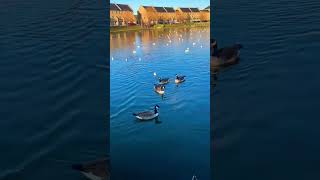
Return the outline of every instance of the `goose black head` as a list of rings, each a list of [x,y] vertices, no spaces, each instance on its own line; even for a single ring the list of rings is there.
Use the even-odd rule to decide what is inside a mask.
[[[211,56],[218,56],[218,45],[215,39],[210,39],[210,46]]]
[[[161,107],[159,105],[155,105],[154,108],[154,112],[155,114],[158,113],[158,109]]]
[[[211,47],[214,47],[212,48],[217,47],[217,41],[216,40],[212,38],[211,40],[210,38],[210,43]]]

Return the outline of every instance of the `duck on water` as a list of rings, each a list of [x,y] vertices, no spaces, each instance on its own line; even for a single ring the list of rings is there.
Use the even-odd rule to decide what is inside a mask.
[[[165,85],[161,84],[154,84],[154,88],[155,92],[156,92],[161,95],[163,95],[165,92]]]
[[[133,113],[133,117],[134,115],[137,119],[142,120],[151,120],[157,118],[159,115],[158,109],[161,107],[159,105],[155,105],[154,108],[154,110],[152,111],[145,111],[141,112]]]
[[[211,39],[210,41],[211,55],[211,65],[214,67],[225,67],[236,64],[239,62],[240,56],[240,49],[244,47],[242,45],[238,43],[233,45],[234,46],[223,47],[225,48],[218,49],[218,44],[215,39]]]
[[[160,78],[159,76],[158,81],[159,79],[159,84],[168,84],[169,82],[169,78]]]
[[[183,75],[180,75],[176,74],[175,81],[176,85],[177,84],[181,83],[185,81],[185,77],[187,76]]]
[[[169,79],[171,78],[165,77],[158,77],[159,84],[168,84],[169,83]],[[153,74],[156,78],[157,76],[157,75],[155,71]]]

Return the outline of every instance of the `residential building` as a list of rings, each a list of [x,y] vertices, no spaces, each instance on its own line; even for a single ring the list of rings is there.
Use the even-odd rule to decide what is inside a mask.
[[[178,9],[177,7],[176,13],[178,21],[181,22],[185,23],[188,22],[199,22],[201,21],[200,16],[201,18],[201,13],[199,9],[197,8],[185,8],[179,7]]]
[[[110,3],[110,26],[126,26],[136,24],[136,17],[134,16],[132,8],[128,5],[122,4],[118,4]]]

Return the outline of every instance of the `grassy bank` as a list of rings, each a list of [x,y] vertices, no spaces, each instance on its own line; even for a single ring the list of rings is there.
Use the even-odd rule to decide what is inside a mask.
[[[194,27],[208,27],[210,26],[210,22],[201,22],[199,23],[193,23],[175,24],[160,24],[153,26],[149,28],[146,28],[138,25],[136,26],[115,27],[110,27],[110,32],[113,33],[119,32],[136,31],[151,29],[153,30],[156,29],[175,28],[179,28]]]

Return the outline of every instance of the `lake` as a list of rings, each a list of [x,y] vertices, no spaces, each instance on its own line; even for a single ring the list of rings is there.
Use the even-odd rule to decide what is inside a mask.
[[[106,21],[106,3],[94,1],[49,1],[33,0],[29,1],[15,0],[5,0],[0,3],[0,75],[0,112],[1,118],[0,125],[1,129],[0,134],[1,149],[0,160],[0,179],[21,179],[25,180],[48,179],[62,179],[77,180],[83,178],[81,174],[72,170],[71,165],[75,163],[92,160],[103,157],[108,153],[107,122],[109,105],[108,100],[108,92],[109,86],[107,74],[108,70],[100,67],[107,66],[108,52],[106,32],[107,27]]]
[[[186,28],[170,29],[148,30],[136,32],[130,32],[114,33],[110,35],[110,112],[111,116],[110,125],[111,158],[112,172],[111,179],[137,179],[141,180],[174,179],[191,179],[194,174],[200,179],[210,179],[210,173],[210,63],[209,49],[210,27]],[[158,121],[141,122],[136,120],[132,113],[147,110],[152,110],[155,104],[160,105],[160,113]],[[158,77],[168,77],[172,80],[166,87],[164,96],[157,95],[153,89],[153,84],[157,82],[154,72]],[[175,74],[186,75],[186,81],[177,86],[174,82]]]
[[[320,157],[319,126],[320,126],[318,110],[320,106],[319,85],[320,77],[318,52],[320,45],[320,1],[314,0],[305,1],[291,0],[282,0],[258,1],[240,0],[238,1],[215,1],[212,5],[213,10],[211,35],[216,38],[220,47],[230,45],[236,42],[241,42],[245,46],[241,51],[241,59],[239,64],[221,71],[217,84],[213,91],[213,100],[212,107],[214,123],[213,179],[233,180],[234,179],[259,180],[282,179],[320,179],[320,174],[318,168]]]

